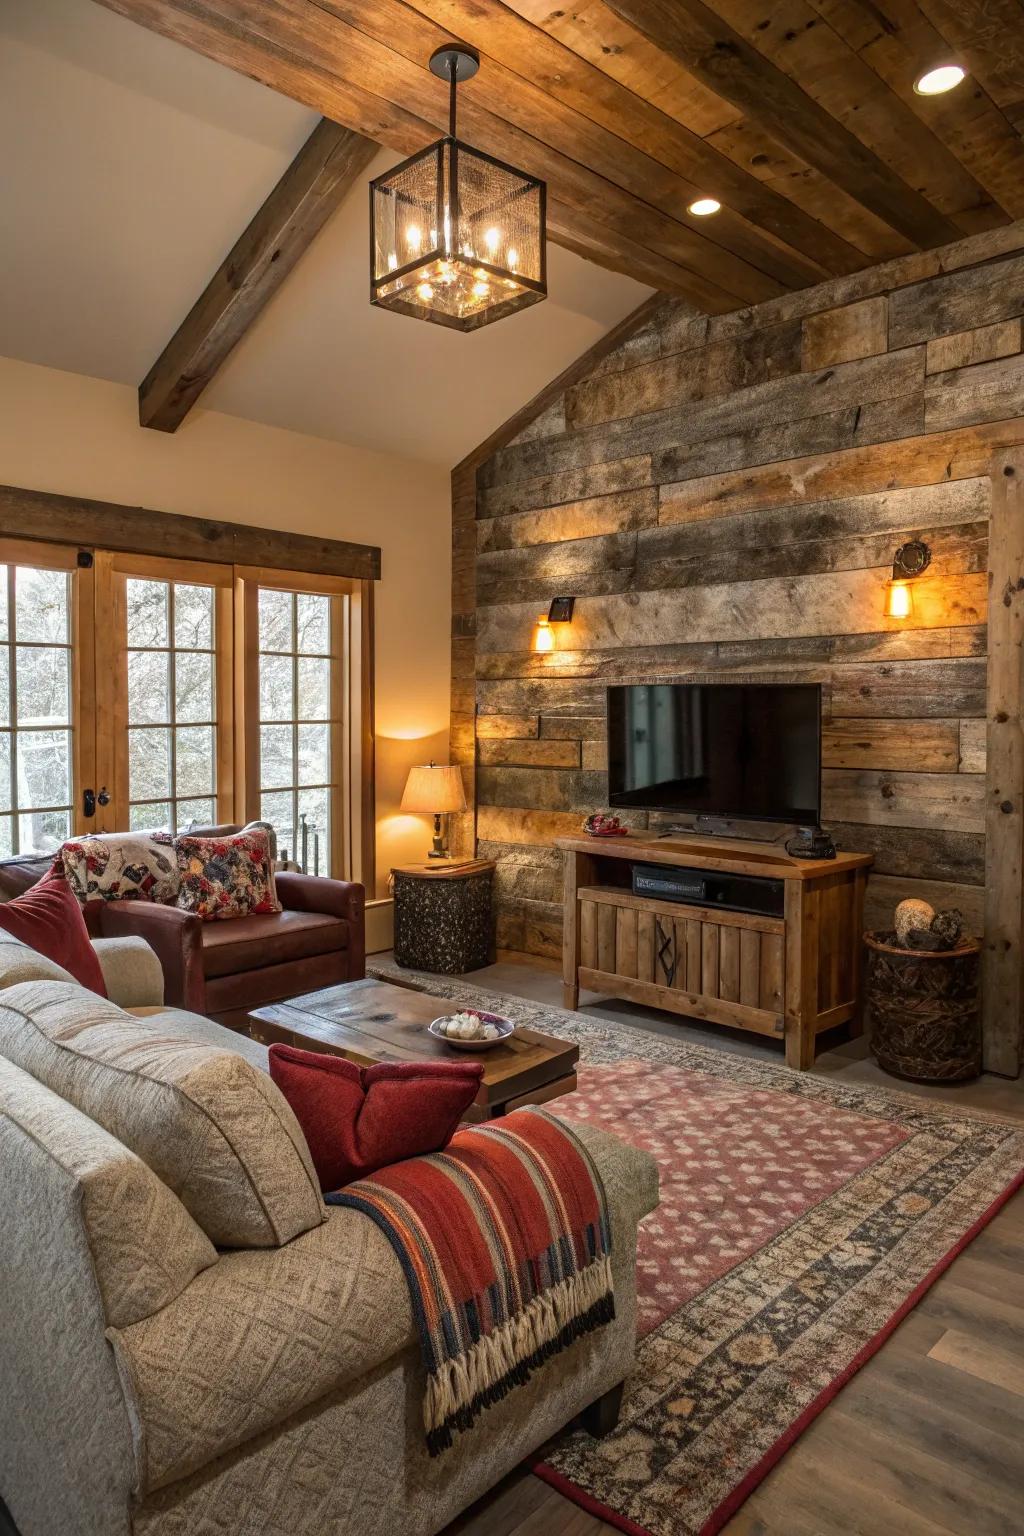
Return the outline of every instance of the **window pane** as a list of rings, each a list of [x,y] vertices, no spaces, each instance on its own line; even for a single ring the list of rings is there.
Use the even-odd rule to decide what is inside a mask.
[[[11,733],[6,731],[0,734],[0,811],[8,811],[12,808],[11,801]]]
[[[15,620],[18,640],[68,643],[68,572],[19,567],[15,571]]]
[[[176,717],[179,722],[213,721],[213,656],[208,654],[178,652],[175,659],[175,677]]]
[[[276,832],[278,844],[278,854],[280,858],[291,857],[294,844],[293,819],[293,797],[291,792],[262,793],[260,818],[271,823]]]
[[[258,591],[259,649],[263,651],[291,651],[293,647],[293,613],[294,597],[292,593],[263,588]]]
[[[192,797],[210,794],[214,787],[214,732],[210,726],[193,726],[178,729],[176,733],[175,795],[179,796]]]
[[[170,731],[166,729],[129,729],[129,774],[130,800],[157,800],[170,796]]]
[[[174,589],[174,643],[176,647],[192,650],[213,648],[213,619],[214,589],[210,587],[176,583]]]
[[[20,853],[34,852],[43,853],[55,851],[70,835],[70,816],[68,811],[48,811],[23,814],[19,816]]]
[[[216,824],[215,802],[211,799],[190,799],[177,801],[177,830],[184,831],[193,825],[204,827]]]
[[[5,645],[0,645],[0,725],[10,725],[9,673],[10,667],[10,648]]]
[[[148,581],[130,578],[127,581],[127,641],[129,646],[144,647],[168,645],[168,624],[167,615],[169,584],[161,581]]]
[[[330,653],[330,599],[322,595],[299,594],[297,598],[297,648],[300,653],[326,655]]]
[[[16,651],[17,720],[20,725],[70,724],[70,715],[68,650],[46,647],[19,647]]]
[[[260,788],[274,789],[287,787],[294,783],[293,746],[293,728],[288,725],[260,726]]]
[[[324,659],[299,658],[298,667],[298,719],[323,720],[330,718],[330,685],[331,661]]]
[[[128,651],[128,719],[131,724],[169,723],[170,718],[168,653],[159,651]]]
[[[1,815],[0,820],[0,859],[13,856],[13,818],[9,815]]]
[[[260,698],[260,719],[268,721],[293,719],[293,688],[292,661],[289,657],[261,656],[259,670]]]
[[[331,782],[331,726],[325,725],[304,725],[298,727],[298,784],[303,785],[323,785]]]
[[[28,808],[66,805],[70,803],[70,731],[19,731],[15,737],[17,760],[17,794],[19,807]]]
[[[329,791],[325,789],[299,791],[298,799],[299,825],[297,831],[297,858],[301,861],[306,873],[329,874]],[[305,818],[305,842],[303,845],[302,828],[303,815]]]
[[[8,567],[0,564],[0,640],[5,640],[9,638],[8,621],[8,594],[7,585]]]
[[[129,815],[129,830],[172,831],[171,806],[165,803],[131,805]]]

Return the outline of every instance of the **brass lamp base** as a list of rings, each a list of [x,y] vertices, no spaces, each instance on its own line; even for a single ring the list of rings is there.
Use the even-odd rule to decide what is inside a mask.
[[[433,846],[428,855],[432,859],[450,859],[449,840],[448,813],[434,812]]]

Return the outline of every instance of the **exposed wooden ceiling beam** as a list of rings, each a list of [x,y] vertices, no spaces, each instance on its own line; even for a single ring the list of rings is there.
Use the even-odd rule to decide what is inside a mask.
[[[1024,217],[1024,141],[975,76],[964,90],[929,97],[916,93],[913,84],[924,68],[955,56],[958,51],[924,13],[917,0],[809,0],[814,12],[847,43],[936,135],[996,201],[1013,218]],[[1019,92],[1024,109],[1024,70]],[[1024,11],[1020,11],[1018,25],[1024,34]]]
[[[104,5],[308,105],[387,146],[408,154],[430,142],[447,126],[447,91],[422,63],[418,65],[328,13],[308,0],[139,0],[99,0]],[[460,103],[460,119],[467,137],[481,148],[546,178],[552,196],[566,213],[582,220],[575,246],[592,241],[594,224],[607,229],[606,249],[640,245],[656,256],[665,273],[661,286],[712,312],[720,312],[777,294],[789,286],[719,247],[699,230],[691,228],[470,100]],[[617,269],[630,274],[634,269],[628,255],[623,255]]]
[[[221,265],[139,387],[139,416],[141,425],[170,433],[175,431],[222,364],[377,153],[379,146],[357,133],[323,118]]]
[[[960,232],[956,224],[907,183],[798,85],[700,0],[607,0],[608,8],[766,129],[772,135],[918,246],[928,247],[956,239]]]
[[[530,93],[544,93],[569,111],[561,118],[570,130],[581,123],[594,123],[674,172],[681,179],[674,207],[703,195],[715,195],[722,203],[726,216],[708,236],[737,251],[729,239],[728,221],[765,233],[825,271],[838,274],[857,270],[863,263],[862,254],[818,220],[810,217],[684,126],[498,0],[407,0],[408,7],[451,36],[469,38],[480,51],[484,67],[476,88],[502,112]],[[327,8],[365,30],[375,13],[361,0],[326,0]]]
[[[964,235],[1008,223],[1008,216],[921,114],[909,107],[902,89],[895,89],[842,37],[841,26],[851,7],[850,0],[826,0],[824,17],[812,0],[786,0],[785,13],[777,6],[750,5],[750,0],[703,0],[707,7],[760,55],[784,73],[802,92],[868,148],[900,181],[949,218]],[[913,81],[925,65],[910,63],[899,82],[913,101],[924,105],[926,98],[914,96]]]
[[[1019,132],[1024,133],[1024,16],[1019,0],[978,0],[969,4],[962,0],[917,0],[921,8],[935,27],[961,57],[961,61]]]

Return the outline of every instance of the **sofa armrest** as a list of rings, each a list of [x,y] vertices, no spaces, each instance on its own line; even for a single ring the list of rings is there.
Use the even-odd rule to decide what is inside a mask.
[[[649,1153],[587,1122],[572,1120],[570,1128],[587,1149],[602,1179],[613,1227],[635,1228],[641,1220],[655,1210],[659,1203],[659,1177],[657,1164]]]
[[[203,967],[202,919],[196,915],[168,905],[142,900],[121,901],[113,900],[105,903],[100,922],[102,937],[138,936],[155,951],[162,969],[164,981],[164,999],[167,1005],[203,1014],[205,1010],[205,983]]]
[[[100,966],[108,998],[122,1008],[162,1006],[164,998],[164,977],[160,960],[153,948],[140,936],[126,935],[119,937],[99,937],[92,941]]]
[[[349,925],[350,974],[353,979],[362,977],[365,972],[365,890],[363,884],[283,871],[275,876],[276,889],[283,907],[288,910],[325,914],[345,920]]]

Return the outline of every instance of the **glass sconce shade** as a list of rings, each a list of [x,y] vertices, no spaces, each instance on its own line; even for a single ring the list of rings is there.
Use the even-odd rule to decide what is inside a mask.
[[[547,616],[542,614],[538,618],[533,638],[533,651],[539,653],[548,653],[554,651],[554,635]]]
[[[545,184],[448,136],[371,182],[371,303],[411,316],[426,319],[463,331],[474,330],[546,298]]]
[[[913,613],[913,598],[910,586],[906,580],[894,579],[888,583],[885,610],[886,616],[899,619],[905,619],[911,617]]]

